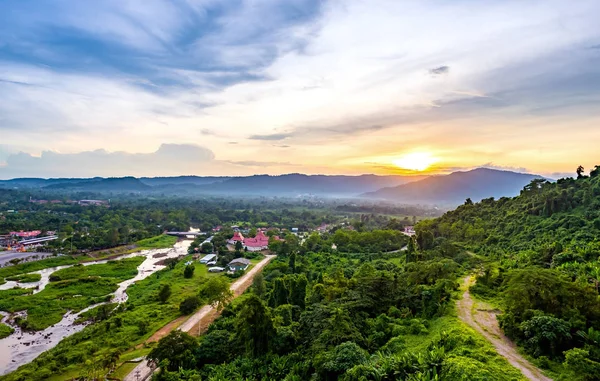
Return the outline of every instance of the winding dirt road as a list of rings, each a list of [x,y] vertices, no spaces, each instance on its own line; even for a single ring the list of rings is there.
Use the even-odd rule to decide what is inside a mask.
[[[495,348],[500,355],[506,358],[511,365],[520,370],[523,375],[528,379],[532,381],[553,381],[547,377],[537,368],[520,355],[517,350],[516,345],[504,335],[499,326],[496,316],[498,311],[474,308],[475,303],[470,294],[469,288],[474,282],[474,276],[467,276],[464,280],[463,286],[465,289],[462,298],[457,304],[457,311],[460,319],[483,335]]]
[[[149,338],[147,342],[157,341],[161,338],[169,334],[172,330],[177,329],[194,336],[198,336],[205,332],[210,324],[220,315],[220,311],[210,305],[206,305],[192,315],[187,318],[181,317],[168,324]],[[239,296],[250,287],[254,278],[276,255],[266,255],[264,259],[251,268],[247,273],[231,284],[230,288],[234,295],[234,298]],[[146,359],[143,359],[124,379],[124,381],[142,381],[148,379],[155,370],[148,366]]]

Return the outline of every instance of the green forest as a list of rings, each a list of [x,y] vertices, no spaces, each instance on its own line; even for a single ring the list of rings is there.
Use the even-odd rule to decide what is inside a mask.
[[[83,317],[95,322],[32,362],[0,380],[40,380],[63,373],[58,379],[96,377],[122,365],[124,360],[142,354],[161,369],[153,376],[156,381],[243,380],[407,380],[412,381],[525,380],[519,369],[513,368],[483,336],[459,319],[456,303],[467,290],[464,280],[475,277],[469,291],[476,300],[497,311],[501,330],[518,345],[518,351],[555,381],[600,381],[600,166],[586,175],[580,168],[577,177],[555,181],[533,180],[516,198],[486,199],[474,204],[471,200],[438,218],[419,221],[413,238],[401,233],[405,221],[368,213],[352,217],[321,233],[314,232],[299,238],[283,229],[269,230],[268,235],[280,234],[285,241],[270,240],[269,249],[277,255],[254,279],[248,291],[225,307],[220,317],[198,339],[176,329],[159,341],[132,352],[132,345],[141,345],[158,328],[182,314],[188,314],[207,302],[215,281],[225,290],[229,277],[207,274],[206,267],[196,264],[189,268],[181,260],[129,288],[130,301],[113,311],[93,310]],[[98,295],[108,293],[115,281],[133,276],[127,261],[78,270],[74,267],[53,274],[55,283],[85,282],[103,272],[107,290],[98,290]],[[206,245],[202,236],[192,243],[189,253],[215,251],[226,260],[243,256],[252,258],[258,254],[244,252],[239,246],[232,252],[225,242],[234,232],[226,227]],[[28,296],[5,290],[7,310],[18,310]],[[31,325],[43,327],[51,317],[31,314]],[[52,297],[53,287],[35,295],[39,304]],[[320,213],[310,224],[324,223],[329,217]],[[295,217],[310,219],[313,212],[304,211]],[[5,277],[21,274],[5,270]],[[238,213],[236,221],[247,219]]]
[[[600,316],[599,285],[600,175],[597,167],[587,176],[580,173],[577,179],[563,179],[556,182],[532,181],[516,198],[488,199],[476,204],[467,199],[464,205],[436,219],[422,221],[416,226],[417,234],[401,255],[368,252],[365,238],[357,240],[364,245],[352,246],[352,233],[340,231],[324,236],[311,235],[297,251],[281,254],[255,281],[251,292],[231,305],[199,340],[178,333],[164,339],[149,355],[161,368],[156,380],[520,380],[523,376],[508,364],[475,332],[458,321],[454,308],[461,278],[468,274],[476,274],[476,282],[471,289],[472,294],[502,310],[499,319],[502,330],[517,343],[522,353],[555,380],[598,380],[600,376]],[[341,250],[330,251],[331,242],[342,243]]]

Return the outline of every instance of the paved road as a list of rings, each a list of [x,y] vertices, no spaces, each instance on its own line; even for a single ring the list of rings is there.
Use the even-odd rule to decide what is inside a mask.
[[[206,305],[191,316],[183,323],[177,329],[191,334],[197,336],[202,333],[205,328],[219,316],[219,312],[210,305]],[[251,285],[255,275],[259,273],[276,255],[267,255],[263,260],[258,263],[249,271],[233,283],[230,288],[234,294],[234,298],[240,295]],[[148,366],[147,362],[144,358],[124,379],[124,381],[143,381],[149,378],[155,370]],[[161,330],[161,335],[166,336],[171,330]],[[175,329],[176,325],[172,325],[172,329]],[[158,339],[153,336],[154,339]]]
[[[547,377],[537,368],[520,355],[517,350],[516,345],[509,339],[504,334],[499,327],[496,317],[496,311],[477,310],[473,310],[474,302],[470,295],[469,288],[473,283],[473,276],[467,276],[464,280],[465,291],[461,300],[458,301],[457,308],[459,318],[476,330],[490,342],[501,356],[505,357],[510,364],[521,371],[526,378],[532,381],[553,381]]]

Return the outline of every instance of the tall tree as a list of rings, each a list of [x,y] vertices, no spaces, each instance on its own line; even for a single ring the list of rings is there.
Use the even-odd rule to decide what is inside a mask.
[[[236,318],[235,329],[235,336],[239,343],[244,346],[247,354],[251,356],[256,357],[266,354],[269,350],[269,344],[276,333],[269,310],[256,295],[250,294]]]

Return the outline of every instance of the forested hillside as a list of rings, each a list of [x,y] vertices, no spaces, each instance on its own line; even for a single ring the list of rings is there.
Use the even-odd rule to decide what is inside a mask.
[[[515,340],[544,367],[549,367],[562,374],[572,372],[565,379],[600,380],[600,304],[598,295],[600,280],[600,166],[596,166],[586,177],[582,168],[578,168],[578,177],[559,180],[555,183],[534,179],[516,198],[487,199],[474,205],[469,199],[462,206],[440,218],[420,223],[417,228],[419,244],[433,247],[444,242],[452,242],[489,259],[472,290],[476,294],[497,301],[505,312],[499,318],[501,326],[507,335]]]

